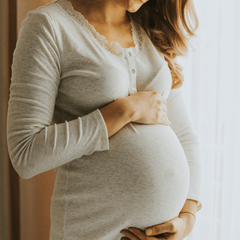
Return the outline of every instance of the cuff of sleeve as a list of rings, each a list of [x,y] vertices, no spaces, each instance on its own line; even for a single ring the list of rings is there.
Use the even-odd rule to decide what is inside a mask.
[[[198,200],[197,211],[198,211],[202,209],[202,203],[199,201]]]
[[[106,124],[102,115],[99,109],[96,109],[94,112],[97,114],[95,115],[101,128],[101,132],[99,142],[100,140],[100,146],[101,150],[109,150],[109,143],[108,132]]]
[[[198,202],[197,205],[197,211],[201,210],[202,208],[202,203],[201,199],[197,198],[199,197],[188,195],[187,199],[193,200]]]

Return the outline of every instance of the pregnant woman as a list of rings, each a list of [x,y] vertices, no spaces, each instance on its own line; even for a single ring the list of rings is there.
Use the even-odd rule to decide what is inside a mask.
[[[184,18],[188,15],[193,16],[193,20],[197,20],[191,0],[151,0],[147,1],[135,0],[57,0],[29,12],[21,25],[13,60],[7,123],[7,136],[9,155],[14,168],[21,178],[28,179],[54,168],[56,178],[51,203],[51,217],[50,240],[153,240],[158,239],[181,240],[191,232],[194,226],[197,211],[202,207],[200,200],[201,164],[199,154],[199,142],[190,117],[185,106],[181,88],[183,80],[180,67],[175,61],[175,56],[186,54],[188,37],[194,35],[194,31]],[[151,235],[147,230],[152,230]]]

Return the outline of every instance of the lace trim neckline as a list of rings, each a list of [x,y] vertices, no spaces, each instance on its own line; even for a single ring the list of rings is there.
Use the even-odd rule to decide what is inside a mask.
[[[71,2],[67,0],[56,0],[57,3],[66,11],[68,15],[76,20],[83,28],[89,34],[96,38],[101,45],[107,50],[113,54],[122,57],[126,59],[126,50],[131,50],[134,58],[135,57],[137,56],[141,48],[142,44],[142,36],[140,27],[138,25],[134,24],[129,13],[128,16],[130,21],[131,29],[133,40],[135,47],[123,48],[118,42],[114,41],[113,40],[110,44],[108,41],[105,36],[102,35],[98,32],[96,30],[93,25],[91,25],[87,19],[78,11],[74,10],[73,6]]]

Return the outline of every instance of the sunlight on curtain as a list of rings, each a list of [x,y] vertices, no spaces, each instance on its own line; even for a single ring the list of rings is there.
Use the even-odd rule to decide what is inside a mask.
[[[239,229],[240,225],[240,45],[240,0],[194,0],[195,7],[199,18],[199,28],[196,33],[198,35],[192,42],[195,51],[190,52],[188,56],[178,58],[178,63],[182,66],[184,78],[183,90],[185,101],[192,118],[200,142],[201,156],[203,171],[202,175],[203,179],[201,192],[202,196],[202,204],[203,208],[197,214],[197,219],[193,232],[185,239],[190,240],[236,240],[240,239]]]

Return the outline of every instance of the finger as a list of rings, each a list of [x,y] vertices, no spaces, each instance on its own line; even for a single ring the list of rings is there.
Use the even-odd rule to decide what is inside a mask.
[[[170,122],[167,116],[166,112],[163,112],[162,117],[161,115],[161,120],[162,124],[166,125],[167,126],[171,125],[170,124]]]
[[[169,119],[168,118],[169,117],[165,117],[168,119],[165,121],[167,121],[167,125],[168,127],[171,123]]]
[[[166,240],[164,238],[160,238],[150,237],[146,236],[145,231],[143,231],[137,228],[131,227],[129,227],[128,230],[138,237],[140,240],[160,240],[158,239],[162,240]]]
[[[163,112],[163,113],[160,120],[161,124],[167,125],[167,121],[166,114],[163,114],[166,112]]]
[[[124,229],[119,232],[124,235],[131,240],[142,240],[140,239],[135,235],[133,235],[135,234],[131,232],[128,230]]]
[[[167,101],[162,95],[161,97],[162,101],[165,105],[167,102]]]
[[[162,111],[166,112],[167,114],[167,109],[166,105],[163,104],[162,107]]]
[[[131,227],[127,229],[130,231],[140,239],[143,240],[148,240],[146,239],[151,240],[151,238],[147,238],[147,237],[144,231],[141,230],[137,228],[135,228]]]
[[[160,240],[170,240],[168,238],[162,237],[158,237],[155,239]],[[150,236],[150,238],[151,238],[151,237]]]
[[[174,228],[174,222],[172,221],[168,221],[168,222],[161,224],[155,226],[147,229],[146,230],[145,232],[147,236],[152,236],[164,233],[173,233],[175,229]]]

